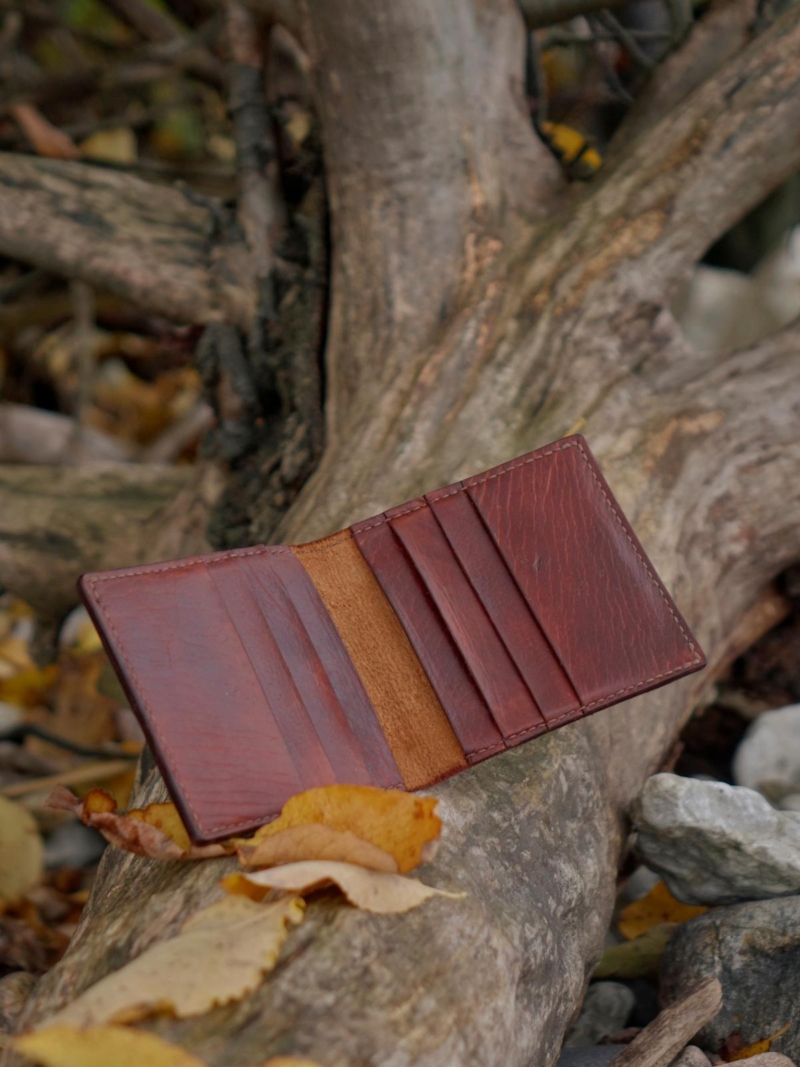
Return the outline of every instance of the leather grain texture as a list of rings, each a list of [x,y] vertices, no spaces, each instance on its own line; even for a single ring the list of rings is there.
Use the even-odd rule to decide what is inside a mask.
[[[201,844],[245,831],[276,817],[287,798],[305,788],[336,781],[418,789],[535,736],[701,668],[706,661],[611,493],[583,438],[576,435],[395,508],[322,540],[297,547],[263,546],[83,577],[80,589],[193,839]]]
[[[397,617],[348,529],[317,542],[293,547],[293,551],[312,579],[364,685],[407,788],[416,789],[446,777],[467,766],[463,751],[436,694]]]

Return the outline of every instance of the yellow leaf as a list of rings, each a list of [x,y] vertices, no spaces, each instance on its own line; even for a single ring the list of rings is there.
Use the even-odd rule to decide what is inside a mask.
[[[607,948],[593,974],[594,978],[627,978],[646,977],[656,974],[669,939],[678,925],[674,923],[664,923],[652,927],[639,937]]]
[[[393,856],[401,873],[408,872],[433,856],[432,843],[440,837],[442,823],[435,813],[436,799],[429,797],[420,797],[394,790],[385,790],[370,786],[333,785],[308,790],[291,798],[285,805],[280,816],[273,822],[259,829],[251,840],[239,839],[234,842],[242,853],[270,836],[297,826],[319,823],[341,831],[349,831]]]
[[[791,1023],[787,1023],[779,1030],[768,1038],[762,1040],[739,1050],[730,1056],[728,1062],[748,1059],[754,1056],[771,1051],[773,1042],[783,1035],[790,1029]]]
[[[436,895],[460,900],[467,894],[449,892],[428,886],[416,880],[401,875],[369,870],[347,863],[320,861],[306,861],[252,873],[237,873],[223,878],[222,885],[229,893],[245,895],[254,899],[261,899],[271,888],[307,894],[335,883],[352,905],[377,914],[395,914],[409,911]]]
[[[553,151],[568,171],[572,171],[575,177],[585,179],[590,177],[602,167],[602,157],[580,132],[566,125],[549,122],[541,124],[541,131]]]
[[[3,673],[5,677],[10,677],[14,673],[34,669],[35,665],[29,653],[28,641],[22,636],[13,633],[0,640],[0,659],[3,663]]]
[[[42,704],[49,692],[58,681],[58,666],[53,664],[43,668],[33,667],[29,669],[5,673],[0,679],[0,701],[24,708],[31,708]]]
[[[117,813],[115,799],[103,789],[94,788],[81,800],[63,786],[56,786],[48,797],[47,805],[55,809],[70,811],[86,825],[96,829],[114,846],[136,854],[166,860],[207,859],[228,854],[232,848],[224,844],[197,846],[192,844],[175,806],[169,802],[152,804],[143,809],[133,809],[125,813]]]
[[[78,144],[83,157],[102,161],[123,164],[129,164],[135,162],[137,155],[137,144],[135,135],[129,127],[117,127],[96,132]]]
[[[156,1013],[165,1012],[184,1018],[203,1014],[215,1006],[240,1000],[259,985],[264,975],[274,967],[290,926],[302,921],[305,903],[297,897],[286,897],[269,904],[257,904],[241,896],[229,896],[191,916],[176,937],[157,944],[119,970],[103,978],[50,1020],[51,1024],[84,1027],[113,1022],[133,1022]]]
[[[391,854],[373,844],[358,837],[349,830],[337,830],[323,824],[307,824],[280,831],[251,844],[240,845],[237,850],[240,861],[246,866],[268,867],[308,860],[330,860],[350,863],[373,870],[397,873],[398,869],[397,861]]]
[[[35,819],[26,809],[6,798],[0,796],[0,910],[6,905],[16,903],[28,892],[40,884],[43,876],[43,846]]]
[[[13,1045],[17,1051],[43,1067],[144,1067],[206,1067],[195,1056],[151,1033],[120,1026],[101,1026],[80,1030],[67,1026],[52,1026],[14,1039]]]
[[[71,741],[90,746],[99,746],[113,740],[116,734],[114,719],[115,702],[97,691],[97,686],[106,658],[102,650],[85,654],[76,654],[62,649],[57,667],[57,675],[49,700],[50,708],[33,707],[26,717],[28,721]],[[29,738],[27,746],[31,751],[62,762],[66,759],[63,750],[37,738]]]
[[[686,905],[676,900],[669,891],[664,882],[658,882],[645,897],[628,905],[620,914],[618,924],[619,931],[627,939],[633,939],[648,931],[652,927],[666,922],[681,923],[707,912],[707,907]]]
[[[292,1056],[280,1056],[273,1057],[263,1063],[260,1067],[319,1067],[318,1063],[303,1058],[299,1058]]]

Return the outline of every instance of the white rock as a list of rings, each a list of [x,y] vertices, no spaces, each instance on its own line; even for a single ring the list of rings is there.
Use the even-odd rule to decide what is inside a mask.
[[[635,1002],[635,995],[626,985],[612,981],[603,981],[590,984],[578,1020],[562,1046],[567,1049],[595,1046],[602,1039],[618,1032],[624,1028]]]
[[[751,724],[737,750],[733,765],[733,773],[736,783],[758,791],[774,802],[779,802],[788,795],[800,793],[800,703],[762,714]]]
[[[638,834],[636,848],[648,866],[660,873],[675,897],[689,904],[724,904],[775,897],[800,892],[800,813],[776,811],[762,796],[750,789],[663,773],[650,777],[632,807],[631,815]]]

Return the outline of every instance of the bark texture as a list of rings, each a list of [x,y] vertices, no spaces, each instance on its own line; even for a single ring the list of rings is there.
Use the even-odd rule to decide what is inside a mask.
[[[312,905],[273,975],[246,1000],[191,1021],[160,1019],[149,1025],[216,1067],[246,1065],[283,1052],[309,1056],[325,1067],[469,1064],[544,1067],[553,1061],[603,943],[626,829],[624,811],[646,777],[660,767],[682,724],[770,580],[800,555],[798,331],[793,329],[749,351],[709,358],[685,346],[667,309],[676,285],[718,235],[800,165],[800,13],[792,10],[624,152],[604,177],[579,195],[558,188],[551,161],[521,121],[514,83],[520,60],[518,14],[506,2],[383,5],[305,0],[300,16],[319,94],[333,219],[333,296],[326,350],[328,444],[321,464],[282,523],[281,537],[305,540],[579,428],[586,434],[638,535],[710,657],[711,669],[495,758],[435,788],[448,830],[438,858],[423,874],[434,884],[468,891],[464,902],[436,901],[406,916],[374,918],[324,898]],[[78,931],[62,964],[40,981],[21,1021],[30,1026],[153,942],[173,932],[188,913],[215,897],[227,860],[180,868],[109,852]],[[163,796],[163,785],[151,771],[136,800]]]

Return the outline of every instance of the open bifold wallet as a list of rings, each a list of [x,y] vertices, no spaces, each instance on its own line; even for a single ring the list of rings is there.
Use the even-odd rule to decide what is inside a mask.
[[[700,669],[706,660],[615,501],[582,436],[572,436],[349,527],[321,540],[295,546],[260,546],[82,577],[80,588],[193,841],[206,843],[252,829],[277,816],[288,797],[310,787],[338,782],[417,790],[576,719]]]

